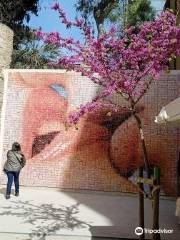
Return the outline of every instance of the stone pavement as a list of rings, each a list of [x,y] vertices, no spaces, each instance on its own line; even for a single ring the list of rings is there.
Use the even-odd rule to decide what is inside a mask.
[[[84,192],[82,193],[65,191],[63,192],[57,189],[47,188],[36,188],[22,187],[19,198],[12,195],[10,200],[5,200],[4,195],[5,187],[1,185],[0,190],[0,239],[5,240],[87,240],[91,239],[95,240],[114,239],[112,238],[123,239],[138,239],[133,230],[138,226],[138,199],[136,195],[124,194],[92,192]],[[173,234],[163,234],[161,239],[176,240],[180,239],[180,228],[177,223],[177,219],[174,215],[175,209],[175,200],[172,198],[164,198],[160,200],[160,229],[173,229]],[[146,218],[145,222],[147,228],[151,228],[151,202],[147,199],[145,203]],[[151,234],[147,234],[147,239],[151,238]]]

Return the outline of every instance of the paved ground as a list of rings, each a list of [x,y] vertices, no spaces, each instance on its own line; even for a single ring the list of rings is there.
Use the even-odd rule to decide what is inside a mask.
[[[133,230],[138,226],[138,198],[134,195],[122,195],[103,193],[84,193],[62,192],[56,189],[44,188],[21,188],[20,196],[18,198],[13,195],[9,201],[4,198],[4,187],[0,186],[0,239],[5,240],[83,240],[90,239],[97,240],[117,238],[118,239],[135,239],[137,238]],[[180,228],[177,223],[177,219],[174,215],[175,209],[175,199],[161,199],[160,204],[160,228],[173,229],[174,233],[172,234],[163,234],[161,239],[178,240],[180,235]],[[147,199],[146,204],[146,227],[151,229],[151,204]],[[150,233],[147,238],[151,238]]]

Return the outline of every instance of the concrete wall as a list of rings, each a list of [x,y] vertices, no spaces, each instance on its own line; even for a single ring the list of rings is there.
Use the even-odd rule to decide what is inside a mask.
[[[8,68],[9,68],[10,62],[11,62],[11,58],[13,47],[13,32],[10,28],[5,25],[0,23],[0,110],[1,112],[2,98],[3,92],[3,88],[4,84],[2,76],[2,70]]]

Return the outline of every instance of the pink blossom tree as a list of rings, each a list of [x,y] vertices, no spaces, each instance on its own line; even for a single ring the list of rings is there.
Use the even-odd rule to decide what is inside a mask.
[[[180,30],[176,25],[176,17],[173,13],[168,11],[164,12],[153,22],[147,22],[142,25],[138,32],[134,27],[126,28],[123,38],[118,36],[118,31],[115,26],[111,27],[108,32],[104,33],[98,38],[94,36],[91,28],[85,24],[84,19],[77,19],[74,21],[70,21],[57,2],[51,7],[57,11],[62,22],[69,30],[73,27],[79,28],[83,33],[84,39],[83,43],[72,38],[64,38],[57,32],[45,33],[38,31],[35,33],[46,43],[53,44],[59,47],[68,50],[68,54],[60,57],[57,62],[51,62],[51,64],[63,66],[67,69],[79,72],[90,79],[96,84],[103,88],[100,94],[95,97],[92,101],[80,106],[76,112],[72,112],[69,117],[69,122],[77,124],[80,118],[89,112],[96,111],[104,107],[113,111],[117,111],[123,107],[113,103],[109,98],[114,94],[118,94],[129,103],[125,106],[132,114],[136,120],[140,133],[144,156],[144,161],[147,172],[149,170],[149,166],[144,139],[141,119],[138,115],[137,104],[147,92],[152,82],[158,80],[162,71],[167,70],[171,59],[180,54]]]
[[[132,27],[126,29],[123,37],[119,37],[118,30],[115,26],[111,27],[108,32],[105,32],[98,37],[94,36],[92,29],[86,25],[84,19],[77,19],[74,21],[70,21],[58,3],[55,3],[52,8],[57,11],[62,22],[69,30],[73,27],[79,28],[83,32],[84,41],[76,40],[72,38],[63,38],[58,32],[44,33],[38,30],[36,33],[45,43],[54,44],[59,47],[68,50],[68,54],[62,56],[56,61],[50,64],[60,65],[69,70],[80,72],[102,88],[102,91],[89,102],[84,105],[81,105],[77,111],[73,112],[69,115],[69,122],[75,124],[86,114],[105,108],[110,112],[114,111],[118,112],[122,108],[128,109],[136,121],[140,132],[144,163],[149,177],[150,177],[149,165],[143,131],[143,127],[142,121],[138,113],[138,109],[137,105],[142,98],[147,92],[153,81],[158,81],[162,72],[168,69],[169,63],[175,56],[180,54],[180,29],[176,25],[176,17],[172,12],[168,11],[163,12],[157,19],[151,22],[145,22],[138,30]],[[110,97],[115,94],[119,94],[127,103],[126,106],[117,105],[110,100]]]

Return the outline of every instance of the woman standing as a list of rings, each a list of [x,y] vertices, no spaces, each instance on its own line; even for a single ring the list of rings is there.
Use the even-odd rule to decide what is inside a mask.
[[[6,199],[9,199],[10,197],[12,184],[14,180],[15,188],[15,196],[19,196],[19,176],[21,169],[25,166],[26,162],[26,160],[23,153],[21,151],[21,147],[19,143],[18,142],[14,142],[12,146],[12,149],[7,152],[7,161],[6,161],[4,166],[4,170],[7,175],[8,180],[7,184],[6,195]]]

